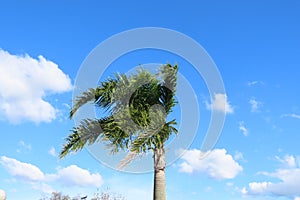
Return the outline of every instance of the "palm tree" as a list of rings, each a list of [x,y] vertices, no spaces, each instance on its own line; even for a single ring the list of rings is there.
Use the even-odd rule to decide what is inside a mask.
[[[176,105],[175,94],[177,79],[178,66],[167,64],[160,67],[159,72],[154,75],[148,71],[140,69],[137,74],[128,76],[116,73],[115,78],[111,78],[101,83],[98,87],[90,89],[76,98],[73,106],[70,112],[70,118],[72,118],[78,109],[85,104],[92,101],[96,106],[105,110],[106,116],[98,119],[83,119],[77,127],[73,128],[70,135],[66,139],[66,141],[60,154],[61,159],[71,152],[76,152],[80,150],[86,145],[90,145],[96,142],[103,142],[111,149],[112,153],[116,153],[122,150],[128,151],[128,155],[120,163],[119,168],[125,168],[135,156],[149,151],[153,151],[154,165],[154,183],[153,200],[166,200],[165,171],[166,164],[164,144],[173,133],[177,134],[176,123],[175,119],[167,122],[167,116],[172,112],[172,108]]]

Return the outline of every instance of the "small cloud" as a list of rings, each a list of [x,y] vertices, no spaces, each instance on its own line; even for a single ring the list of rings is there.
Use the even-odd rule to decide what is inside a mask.
[[[65,103],[61,104],[68,109],[72,108],[71,107],[69,104]]]
[[[207,101],[206,104],[206,108],[210,110],[218,111],[222,112],[226,114],[232,114],[234,111],[232,107],[228,101],[227,96],[226,94],[216,93],[213,98],[212,101],[212,102],[210,105]]]
[[[51,156],[56,157],[57,157],[57,153],[54,147],[52,146],[48,152]]]
[[[183,155],[181,159],[185,161],[179,165],[179,172],[191,173],[198,172],[207,174],[209,177],[220,180],[223,179],[231,179],[236,177],[243,169],[233,158],[232,156],[227,153],[225,149],[215,149],[209,152],[203,152],[194,148],[193,150],[185,150]],[[207,154],[207,156],[203,158],[203,154]]]
[[[285,155],[285,157],[283,159],[277,156],[275,156],[275,159],[284,165],[284,167],[289,168],[295,168],[297,166],[296,159],[294,156],[290,155]]]
[[[205,192],[212,192],[212,190],[213,190],[211,186],[207,186],[205,189]]]
[[[50,194],[56,190],[54,189],[49,185],[45,183],[41,183],[37,182],[38,183],[31,183],[33,189],[40,191],[44,192],[42,193]]]
[[[246,188],[244,186],[241,191],[242,195],[246,195],[248,192]]]
[[[231,182],[227,182],[226,185],[226,186],[231,187],[235,185]]]
[[[280,117],[289,117],[297,119],[300,119],[300,115],[292,113],[293,114],[284,114]]]
[[[249,87],[260,84],[260,85],[264,85],[264,82],[260,81],[248,81],[247,84]]]
[[[251,192],[251,194],[266,194],[266,193],[268,189],[269,188],[273,185],[272,184],[271,182],[253,182],[249,183],[249,188]]]
[[[17,150],[18,153],[26,153],[30,151],[31,151],[32,148],[30,144],[26,144],[25,142],[21,140],[21,142],[20,140],[18,144],[19,148]]]
[[[234,159],[237,160],[244,160],[244,157],[242,153],[238,151],[236,153],[235,151]]]
[[[242,133],[244,136],[248,136],[249,133],[247,128],[245,126],[243,121],[242,120],[239,124],[239,129]]]
[[[249,103],[251,107],[251,112],[258,112],[260,107],[262,106],[262,103],[258,101],[254,98],[251,98],[249,101]]]

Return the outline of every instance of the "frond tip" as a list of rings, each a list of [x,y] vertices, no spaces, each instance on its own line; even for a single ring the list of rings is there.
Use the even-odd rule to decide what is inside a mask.
[[[80,139],[78,132],[73,132],[73,133],[69,135],[66,139],[66,143],[64,144],[59,156],[60,159],[64,158],[69,152],[74,151],[76,152],[77,151],[81,150],[84,146],[84,145]]]
[[[60,158],[61,158],[65,157],[68,153],[72,152],[76,152],[80,150],[84,147],[85,144],[90,144],[94,143],[102,132],[103,132],[101,128],[101,120],[95,119],[96,120],[90,119],[84,119],[86,120],[82,120],[82,121],[78,127],[72,128],[74,129],[70,131],[73,132],[66,138],[66,142],[63,146],[62,150],[60,154]]]
[[[97,91],[93,88],[91,88],[81,94],[80,96],[76,97],[75,102],[74,100],[74,104],[70,112],[70,116],[69,114],[70,119],[71,119],[79,108],[85,104],[91,101],[94,101],[95,99],[95,91]]]

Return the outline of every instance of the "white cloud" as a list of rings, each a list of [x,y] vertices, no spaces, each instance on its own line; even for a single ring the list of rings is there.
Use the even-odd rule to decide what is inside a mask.
[[[48,152],[51,156],[56,157],[57,155],[57,153],[54,147],[52,146]]]
[[[68,186],[91,186],[100,187],[102,184],[102,178],[99,173],[92,174],[87,170],[80,168],[79,167],[75,165],[71,165],[71,166],[64,168],[58,170],[57,174],[59,178],[58,179],[60,182]]]
[[[44,192],[42,193],[50,194],[56,190],[54,189],[49,185],[45,183],[35,182],[36,183],[31,183],[33,189],[40,191]]]
[[[293,114],[285,114],[280,117],[289,117],[297,119],[300,119],[300,115],[292,113]]]
[[[246,188],[244,186],[241,190],[242,195],[247,195],[248,192]]]
[[[273,184],[270,182],[251,182],[250,184],[249,182],[249,187],[252,194],[265,194],[266,191],[268,187],[269,187]]]
[[[247,128],[245,126],[243,121],[239,123],[239,129],[242,133],[244,136],[248,136],[249,132]]]
[[[264,85],[264,82],[260,81],[250,81],[246,84],[250,87],[258,84]]]
[[[234,160],[245,160],[243,154],[242,153],[237,151],[236,153],[235,151]]]
[[[277,156],[275,157],[277,161],[278,161],[283,164],[283,167],[288,168],[293,168],[297,167],[296,158],[294,156],[290,155],[285,155],[285,157],[283,158],[281,158]]]
[[[7,156],[2,156],[0,160],[0,164],[13,176],[20,178],[23,180],[28,181],[40,181],[44,179],[44,174],[39,168],[34,165],[27,163],[21,162],[15,159],[6,157]]]
[[[225,94],[224,94],[219,93],[215,94],[212,100],[212,102],[210,105],[207,101],[206,104],[207,109],[223,112],[226,114],[228,113],[229,114],[233,113],[234,111],[230,104],[230,102],[228,102],[227,95]]]
[[[212,192],[213,188],[211,186],[207,186],[204,190],[206,192]]]
[[[296,167],[296,161],[294,156],[291,156],[287,155],[286,157],[285,155],[285,160],[287,164],[287,166],[291,167],[292,168]]]
[[[226,185],[226,186],[231,187],[235,185],[231,182],[227,182]]]
[[[262,181],[264,182],[252,182],[248,184],[249,189],[247,190],[247,194],[254,195],[275,195],[279,196],[294,197],[296,200],[300,193],[300,168],[299,163],[296,162],[296,158],[293,156],[287,155],[283,158],[276,157],[277,160],[283,164],[284,165],[280,168],[271,173],[269,172],[262,172],[261,174],[265,175],[265,176],[273,178],[278,179],[278,181],[270,182]]]
[[[18,144],[19,148],[17,150],[18,154],[19,153],[26,152],[24,153],[31,151],[32,148],[30,144],[26,144],[25,142],[21,140],[21,142],[20,140]]]
[[[10,175],[17,179],[22,180],[32,185],[32,188],[36,189],[40,189],[40,190],[48,193],[54,191],[50,185],[47,184],[54,182],[59,183],[65,186],[70,186],[90,187],[88,186],[100,187],[103,182],[101,175],[98,173],[91,173],[87,170],[81,168],[75,165],[73,165],[63,168],[59,168],[56,173],[52,174],[46,174],[41,171],[38,167],[32,164],[28,163],[21,162],[15,159],[6,157],[7,156],[2,156],[0,160],[0,164],[5,168]]]
[[[225,149],[216,149],[206,153],[199,151],[201,150],[194,149],[192,150],[186,150],[181,159],[185,161],[179,165],[180,167],[179,171],[187,173],[192,173],[197,172],[204,173],[211,177],[215,179],[231,179],[237,176],[243,169],[233,158],[232,156],[227,153]]]
[[[249,103],[251,107],[251,112],[258,112],[260,107],[261,107],[262,103],[253,98],[252,97],[249,101]]]
[[[49,102],[45,100],[45,97],[50,94],[60,93],[70,91],[72,87],[70,78],[59,69],[58,65],[51,61],[47,60],[42,56],[38,56],[38,59],[34,59],[28,55],[20,56],[11,54],[6,51],[0,49],[0,116],[12,123],[19,123],[23,121],[31,121],[36,123],[43,122],[49,122],[56,118],[57,111]]]

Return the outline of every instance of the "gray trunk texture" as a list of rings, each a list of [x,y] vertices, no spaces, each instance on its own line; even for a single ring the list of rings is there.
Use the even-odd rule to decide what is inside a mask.
[[[161,149],[155,149],[154,152],[154,191],[153,200],[166,200],[166,191],[165,172],[166,163],[165,158],[165,152],[164,148],[159,148]]]

